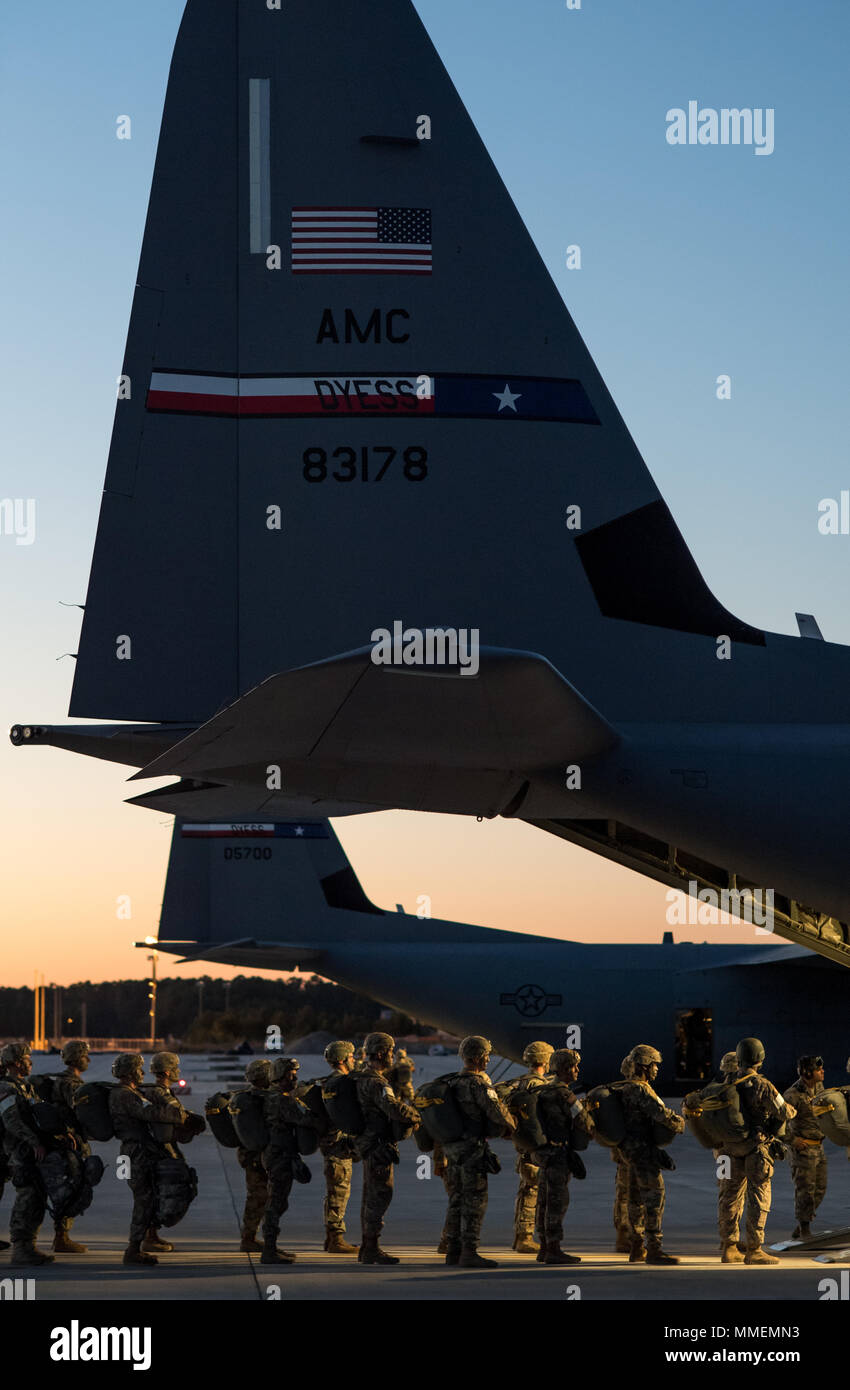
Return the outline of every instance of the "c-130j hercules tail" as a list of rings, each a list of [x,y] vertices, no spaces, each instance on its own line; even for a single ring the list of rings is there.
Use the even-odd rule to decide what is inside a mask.
[[[118,403],[69,713],[126,723],[38,736],[181,780],[135,800],[186,817],[331,815],[388,807],[521,817],[681,888],[759,885],[777,892],[777,930],[848,961],[847,833],[835,830],[850,771],[850,652],[829,644],[767,634],[733,616],[711,595],[417,15],[408,0],[375,0],[365,9],[330,0],[290,0],[280,11],[238,0],[188,0],[172,64],[123,371],[131,389]],[[393,635],[385,665],[374,661],[379,634]]]

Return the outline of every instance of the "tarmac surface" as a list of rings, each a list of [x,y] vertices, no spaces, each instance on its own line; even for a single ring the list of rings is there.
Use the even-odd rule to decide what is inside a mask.
[[[53,1265],[37,1269],[10,1269],[8,1252],[0,1252],[0,1276],[35,1278],[38,1300],[362,1300],[380,1298],[423,1300],[711,1300],[733,1304],[750,1300],[817,1301],[823,1297],[823,1279],[839,1279],[850,1258],[827,1265],[801,1253],[785,1255],[775,1268],[720,1265],[715,1212],[717,1192],[712,1155],[686,1133],[670,1148],[678,1169],[666,1175],[665,1247],[683,1258],[680,1267],[656,1268],[629,1264],[626,1256],[613,1253],[612,1211],[614,1168],[608,1151],[593,1142],[586,1152],[587,1181],[573,1183],[562,1248],[581,1257],[580,1266],[548,1268],[510,1250],[515,1189],[514,1152],[509,1142],[492,1141],[504,1171],[491,1179],[481,1253],[499,1260],[499,1268],[480,1272],[447,1267],[436,1251],[447,1201],[441,1179],[416,1175],[427,1167],[412,1141],[402,1144],[394,1199],[387,1216],[381,1245],[402,1260],[398,1267],[359,1266],[355,1257],[323,1253],[321,1155],[306,1159],[314,1178],[309,1185],[294,1185],[278,1244],[298,1254],[294,1265],[269,1267],[237,1249],[245,1182],[234,1151],[221,1148],[208,1131],[183,1149],[198,1174],[199,1194],[184,1220],[166,1234],[177,1247],[153,1269],[122,1266],[132,1199],[125,1182],[116,1177],[117,1142],[93,1145],[107,1166],[90,1208],[74,1224],[73,1236],[89,1246],[89,1254],[57,1256]],[[207,1095],[238,1084],[246,1059],[186,1055],[182,1072],[192,1087],[185,1106],[202,1113]],[[850,1163],[844,1150],[827,1142],[830,1184],[815,1229],[850,1225]],[[787,1163],[779,1163],[775,1173],[767,1242],[788,1240],[793,1224],[793,1192]],[[456,1069],[452,1057],[416,1057],[416,1082]],[[360,1166],[356,1163],[347,1223],[350,1243],[359,1242]],[[327,1068],[321,1057],[302,1057],[301,1078],[325,1075]],[[86,1079],[108,1079],[112,1056],[95,1056]],[[13,1190],[8,1185],[0,1207],[0,1232],[6,1237]],[[35,1056],[34,1072],[59,1070],[59,1059]],[[53,1226],[47,1218],[38,1241],[41,1248],[50,1249]]]

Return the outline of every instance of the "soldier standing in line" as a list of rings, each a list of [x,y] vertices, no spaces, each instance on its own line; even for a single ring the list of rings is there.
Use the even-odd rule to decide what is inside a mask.
[[[128,1245],[123,1255],[123,1263],[150,1266],[159,1264],[156,1257],[142,1250],[142,1242],[153,1225],[156,1205],[155,1170],[161,1151],[148,1125],[155,1109],[140,1091],[144,1076],[144,1060],[140,1054],[124,1053],[114,1058],[111,1071],[119,1083],[109,1091],[109,1108],[115,1134],[120,1144],[120,1155],[127,1158],[130,1164],[129,1186],[133,1194],[133,1204]]]
[[[324,1250],[330,1253],[357,1254],[358,1247],[347,1242],[345,1238],[345,1215],[350,1195],[353,1167],[356,1151],[353,1137],[338,1130],[331,1130],[320,1139],[319,1147],[322,1154],[326,1193],[324,1203],[325,1243]],[[354,1068],[354,1043],[343,1040],[331,1042],[324,1050],[324,1058],[332,1066],[332,1074],[350,1075]]]
[[[240,1251],[261,1253],[263,1246],[255,1238],[266,1207],[267,1199],[267,1178],[262,1159],[262,1151],[249,1149],[239,1143],[236,1152],[237,1160],[245,1175],[246,1197],[242,1217]],[[245,1078],[251,1089],[264,1095],[269,1091],[271,1061],[266,1059],[253,1059],[246,1067]]]
[[[294,1057],[280,1057],[271,1062],[269,1091],[266,1099],[265,1116],[270,1141],[263,1152],[263,1164],[268,1177],[268,1195],[263,1221],[263,1248],[260,1260],[261,1264],[292,1264],[296,1258],[295,1253],[277,1248],[277,1240],[282,1216],[286,1211],[297,1165],[304,1164],[298,1153],[296,1126],[315,1128],[314,1117],[306,1105],[295,1095],[300,1064]]]
[[[739,1240],[740,1217],[743,1211],[744,1198],[742,1193],[739,1202],[730,1210],[733,1218],[733,1223],[727,1246],[721,1250],[721,1263],[741,1263],[746,1250],[746,1244]],[[718,1081],[728,1084],[736,1080],[738,1072],[737,1056],[733,1050],[724,1054],[720,1063]],[[718,1177],[718,1221],[720,1221],[721,1206],[724,1196],[726,1179]],[[713,1149],[713,1155],[717,1166],[725,1156],[721,1149]],[[737,1258],[740,1252],[741,1259]]]
[[[626,1137],[620,1146],[627,1165],[629,1218],[633,1233],[630,1262],[663,1265],[677,1265],[679,1260],[662,1249],[662,1223],[665,1204],[665,1187],[662,1175],[662,1152],[654,1143],[652,1130],[655,1122],[662,1122],[680,1134],[685,1127],[684,1119],[663,1105],[652,1086],[662,1059],[660,1052],[650,1045],[637,1045],[630,1054],[633,1070],[633,1077],[620,1091],[626,1123]]]
[[[612,1147],[611,1152],[611,1159],[616,1164],[615,1189],[613,1213],[613,1222],[616,1232],[615,1253],[631,1254],[634,1235],[629,1218],[628,1191],[628,1171],[625,1156],[619,1147]],[[633,1066],[631,1055],[626,1055],[621,1064],[621,1074],[627,1081],[633,1078]]]
[[[0,1118],[0,1201],[2,1201],[5,1185],[9,1175],[8,1157],[2,1139],[3,1133],[2,1118]],[[0,1062],[0,1100],[2,1100],[3,1090],[3,1079],[7,1072],[4,1064]],[[0,1239],[0,1250],[10,1249],[10,1242]],[[0,1055],[2,1055],[2,1048],[0,1048]]]
[[[722,1182],[719,1200],[719,1228],[722,1262],[737,1263],[741,1259],[735,1241],[742,1209],[746,1203],[746,1264],[775,1265],[780,1261],[763,1250],[764,1233],[771,1200],[771,1181],[775,1157],[782,1155],[782,1145],[774,1137],[784,1120],[791,1116],[785,1099],[767,1079],[758,1073],[766,1055],[762,1043],[757,1038],[745,1038],[738,1043],[736,1050],[741,1108],[751,1140],[751,1149],[743,1156],[727,1156],[731,1175]]]
[[[152,1105],[151,1120],[159,1124],[173,1125],[176,1129],[186,1124],[188,1113],[172,1092],[170,1087],[180,1079],[180,1059],[176,1054],[163,1051],[152,1055],[150,1068],[156,1080],[148,1095]],[[174,1251],[172,1242],[163,1239],[152,1224],[147,1231],[141,1249],[148,1254]],[[179,1159],[186,1164],[184,1156],[172,1138],[162,1146],[166,1156]]]
[[[488,1202],[488,1172],[499,1172],[498,1160],[487,1144],[488,1132],[508,1137],[516,1127],[514,1118],[499,1099],[486,1070],[493,1045],[485,1038],[475,1035],[462,1040],[457,1052],[464,1063],[464,1070],[452,1087],[452,1093],[464,1120],[464,1133],[462,1139],[444,1144],[448,1167],[446,1184],[449,1196],[446,1230],[448,1241],[446,1264],[470,1268],[496,1267],[497,1261],[482,1257],[478,1252],[481,1229]]]
[[[81,1160],[90,1155],[91,1148],[78,1122],[73,1104],[74,1094],[82,1084],[82,1074],[90,1065],[89,1047],[87,1041],[74,1039],[64,1044],[60,1055],[66,1065],[64,1070],[53,1080],[53,1098],[67,1127],[73,1146]],[[86,1253],[86,1246],[69,1238],[73,1218],[64,1217],[54,1221],[54,1233],[53,1250],[59,1253]]]
[[[393,1165],[400,1160],[396,1135],[404,1130],[417,1128],[420,1121],[419,1112],[412,1106],[397,1098],[388,1083],[386,1074],[392,1065],[394,1041],[389,1034],[374,1032],[367,1036],[364,1043],[365,1064],[362,1071],[355,1071],[358,1098],[366,1128],[356,1141],[357,1152],[363,1159],[363,1189],[361,1209],[362,1239],[357,1261],[367,1264],[395,1265],[400,1261],[380,1248],[379,1241],[385,1214],[392,1200],[394,1182]]]
[[[797,1111],[787,1130],[791,1171],[795,1192],[795,1216],[797,1224],[792,1234],[792,1239],[811,1237],[811,1224],[826,1192],[827,1184],[827,1161],[823,1134],[812,1111],[812,1102],[824,1089],[824,1065],[822,1056],[808,1055],[799,1058],[797,1065],[798,1079],[784,1093],[784,1099]]]
[[[33,1070],[29,1044],[7,1043],[0,1052],[0,1060],[6,1073],[0,1084],[0,1119],[4,1127],[4,1144],[9,1163],[9,1169],[16,1196],[10,1218],[10,1232],[12,1244],[12,1266],[39,1266],[53,1262],[54,1257],[38,1250],[35,1243],[46,1209],[44,1190],[35,1166],[46,1157],[46,1150],[33,1126],[28,1121],[28,1108],[40,1099],[28,1078]]]
[[[404,1048],[398,1048],[395,1052],[393,1065],[388,1073],[388,1079],[396,1097],[412,1105],[414,1100],[415,1090],[412,1078],[416,1067]]]
[[[433,1170],[434,1175],[442,1180],[448,1200],[449,1195],[448,1182],[448,1164],[444,1148],[440,1140],[435,1140],[432,1154]],[[437,1248],[437,1254],[447,1255],[449,1240],[445,1220]]]
[[[549,1064],[556,1081],[547,1085],[538,1101],[538,1116],[548,1139],[546,1147],[534,1152],[540,1168],[537,1222],[543,1239],[537,1261],[550,1265],[578,1264],[581,1257],[568,1254],[561,1249],[564,1217],[569,1205],[569,1182],[573,1171],[570,1162],[570,1138],[577,1128],[589,1137],[592,1131],[592,1122],[570,1087],[578,1080],[581,1057],[575,1049],[559,1049],[552,1054]]]
[[[540,1171],[532,1153],[518,1151],[515,1166],[519,1180],[514,1212],[514,1233],[513,1250],[519,1253],[538,1254],[539,1248],[533,1239],[534,1235]],[[533,1041],[524,1049],[522,1060],[529,1068],[526,1074],[520,1077],[510,1092],[534,1089],[547,1084],[546,1071],[554,1051],[551,1044],[541,1041]],[[543,1242],[543,1230],[537,1232]]]

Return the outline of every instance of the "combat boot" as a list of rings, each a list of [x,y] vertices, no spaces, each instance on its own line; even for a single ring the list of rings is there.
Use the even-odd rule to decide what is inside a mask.
[[[329,1253],[348,1254],[357,1254],[358,1247],[348,1243],[345,1239],[344,1232],[337,1229],[332,1230],[328,1229],[326,1235],[324,1246],[324,1250]]]
[[[567,1253],[562,1250],[558,1241],[552,1241],[547,1243],[543,1263],[549,1265],[571,1265],[581,1263],[581,1258]]]
[[[632,1242],[630,1237],[626,1234],[618,1234],[615,1243],[615,1252],[620,1253],[631,1254]]]
[[[444,1232],[436,1249],[436,1253],[444,1255],[448,1252],[449,1243],[448,1238]]]
[[[445,1261],[446,1265],[458,1266],[462,1247],[460,1241],[448,1241],[447,1239],[445,1253],[446,1256]]]
[[[637,1238],[632,1241],[630,1246],[629,1263],[646,1263],[646,1250],[642,1238]]]
[[[143,1252],[140,1244],[136,1242],[131,1242],[128,1246],[124,1253],[122,1263],[128,1265],[156,1266],[158,1263],[157,1257]]]
[[[263,1249],[263,1245],[256,1238],[256,1236],[248,1235],[243,1235],[240,1242],[240,1251],[248,1253],[260,1253]]]
[[[290,1264],[294,1262],[296,1257],[294,1253],[284,1251],[277,1248],[275,1240],[268,1241],[264,1241],[260,1258],[260,1264]]]
[[[538,1254],[540,1248],[529,1235],[524,1235],[514,1240],[513,1247],[514,1252],[528,1254]]]
[[[142,1251],[149,1253],[173,1252],[174,1245],[161,1237],[157,1229],[153,1228],[149,1228],[141,1244]]]
[[[800,1239],[807,1240],[811,1238],[811,1230],[810,1223],[805,1222],[801,1222],[799,1228]]]
[[[721,1263],[735,1264],[744,1262],[744,1257],[736,1241],[726,1241],[721,1246]]]
[[[748,1251],[744,1258],[744,1263],[748,1265],[776,1265],[780,1263],[779,1258],[769,1254],[761,1247],[756,1248],[758,1249]]]
[[[73,1241],[65,1230],[57,1230],[53,1242],[53,1250],[58,1253],[72,1253],[77,1254],[86,1253],[88,1249],[86,1245]]]
[[[469,1246],[462,1246],[458,1263],[461,1268],[491,1268],[498,1267],[498,1262],[480,1255],[476,1248]]]
[[[377,1237],[364,1238],[363,1243],[358,1250],[358,1262],[366,1264],[396,1265],[401,1261],[380,1248]]]
[[[654,1239],[649,1238],[647,1242],[646,1264],[651,1265],[663,1265],[668,1266],[677,1265],[681,1262],[679,1258],[669,1254],[662,1249],[660,1238]]]
[[[54,1262],[54,1256],[42,1252],[36,1248],[34,1242],[13,1242],[12,1247],[11,1266],[39,1266]]]

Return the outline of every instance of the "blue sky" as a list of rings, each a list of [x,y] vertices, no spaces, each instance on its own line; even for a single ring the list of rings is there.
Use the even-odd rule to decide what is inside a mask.
[[[794,609],[815,613],[828,640],[850,642],[849,537],[819,535],[817,502],[848,487],[848,116],[846,99],[850,12],[845,0],[720,0],[701,6],[682,0],[584,0],[580,11],[568,11],[561,0],[421,0],[418,9],[713,591],[739,617],[774,630],[795,632]],[[18,718],[65,719],[73,663],[54,659],[76,647],[80,615],[58,601],[83,602],[168,68],[183,0],[5,2],[0,31],[0,178],[5,193],[0,276],[3,311],[1,497],[37,498],[38,540],[26,548],[0,536],[4,630],[2,700],[6,726]],[[154,816],[120,806],[124,775],[45,752],[25,757],[0,744],[0,773],[10,794],[3,815],[11,863],[31,852],[34,829],[73,814],[66,854],[89,857],[92,833],[110,817],[145,844]],[[708,105],[775,109],[775,152],[759,158],[752,148],[670,147],[665,140],[666,112],[693,99]],[[640,914],[642,886],[628,875],[600,902]],[[152,902],[164,867],[163,849],[148,857]],[[732,401],[717,402],[714,381],[721,372],[732,375]],[[582,248],[582,270],[564,268],[564,249],[573,242]],[[116,117],[132,116],[133,140],[115,139]],[[405,818],[413,863],[417,819]],[[476,920],[488,922],[486,891]],[[457,825],[438,818],[448,838]]]

